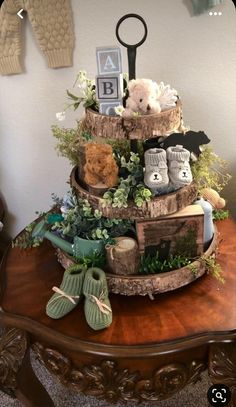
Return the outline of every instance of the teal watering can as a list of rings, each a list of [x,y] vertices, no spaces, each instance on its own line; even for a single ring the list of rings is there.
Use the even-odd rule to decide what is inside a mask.
[[[32,232],[32,237],[34,238],[38,237],[41,238],[45,238],[52,242],[55,246],[61,249],[67,253],[76,257],[82,257],[91,255],[95,250],[100,254],[104,249],[104,242],[101,240],[91,240],[83,239],[78,236],[75,237],[73,244],[68,242],[51,232],[47,230],[48,223],[44,219],[35,226]]]

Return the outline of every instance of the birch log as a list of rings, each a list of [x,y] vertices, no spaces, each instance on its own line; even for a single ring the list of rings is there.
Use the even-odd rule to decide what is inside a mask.
[[[110,245],[106,247],[106,251],[107,263],[110,271],[115,274],[122,275],[126,275],[137,274],[138,270],[140,257],[137,243],[134,239],[127,237],[118,237],[114,239],[117,242],[111,246]]]

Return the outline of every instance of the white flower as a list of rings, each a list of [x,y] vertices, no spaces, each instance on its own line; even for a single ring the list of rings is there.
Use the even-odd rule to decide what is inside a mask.
[[[161,111],[169,109],[172,107],[174,107],[176,105],[177,97],[177,91],[174,89],[169,86],[171,85],[165,85],[162,81],[159,85],[160,94],[158,98],[161,107]]]
[[[84,70],[80,70],[78,74],[77,79],[79,83],[78,87],[79,86],[80,88],[82,84],[86,85],[87,76],[87,72]]]
[[[124,108],[122,105],[118,105],[120,106],[116,106],[114,109],[116,114],[120,116],[122,116],[123,113],[125,109]]]
[[[87,87],[87,83],[85,80],[84,82],[80,82],[78,85],[79,88],[83,90],[85,90]]]
[[[56,113],[56,117],[58,121],[64,121],[65,119],[65,111],[61,112]]]
[[[78,79],[82,81],[85,79],[86,79],[87,75],[87,74],[86,70],[80,70],[78,74]]]

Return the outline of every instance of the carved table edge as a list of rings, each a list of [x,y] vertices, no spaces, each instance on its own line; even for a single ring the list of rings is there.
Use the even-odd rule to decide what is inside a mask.
[[[4,312],[0,309],[0,322],[2,321],[3,325],[17,328],[27,332],[30,335],[40,338],[44,341],[55,345],[56,346],[61,346],[65,349],[81,352],[81,353],[102,356],[110,358],[119,356],[133,358],[141,357],[142,358],[155,356],[168,353],[173,353],[183,351],[201,346],[208,345],[215,343],[233,342],[236,341],[236,330],[231,331],[209,332],[183,338],[180,338],[173,341],[158,343],[130,345],[112,345],[86,341],[75,338],[69,337],[28,318],[17,315]]]
[[[232,407],[236,406],[236,342],[226,342],[224,343],[212,344],[209,351],[208,372],[210,379],[213,384],[217,384],[217,383],[226,385],[230,388],[231,392],[231,401],[228,407]]]
[[[205,361],[194,360],[187,363],[171,363],[163,366],[153,371],[150,377],[146,378],[142,377],[140,371],[131,372],[128,368],[119,368],[119,362],[112,360],[104,359],[99,361],[95,364],[88,365],[84,365],[78,368],[73,365],[71,360],[58,351],[49,347],[45,347],[41,344],[37,342],[32,346],[37,358],[61,383],[74,390],[80,391],[87,395],[107,400],[110,404],[119,401],[130,401],[135,402],[164,400],[172,396],[183,388],[188,384],[193,383],[200,379],[200,375],[207,367]]]
[[[28,336],[26,332],[20,329],[12,327],[7,327],[3,326],[3,331],[0,337],[0,390],[14,398],[17,387],[17,375],[20,368],[23,360],[29,347],[29,343]]]

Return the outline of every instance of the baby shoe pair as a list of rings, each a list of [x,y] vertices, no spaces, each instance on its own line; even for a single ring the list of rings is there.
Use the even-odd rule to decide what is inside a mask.
[[[92,329],[97,330],[103,329],[109,326],[112,322],[112,314],[111,305],[108,296],[108,290],[106,276],[103,270],[95,267],[87,269],[81,265],[72,265],[65,270],[60,288],[54,287],[51,289],[55,292],[47,304],[46,309],[46,314],[53,319],[59,319],[66,315],[75,308],[83,295],[85,298],[84,307],[85,317],[88,324]]]
[[[144,183],[148,187],[156,194],[166,193],[171,188],[175,190],[191,183],[192,181],[192,175],[189,163],[190,156],[190,152],[181,146],[177,145],[178,146],[172,146],[165,150],[161,148],[152,148],[147,150],[144,155],[145,167]]]

